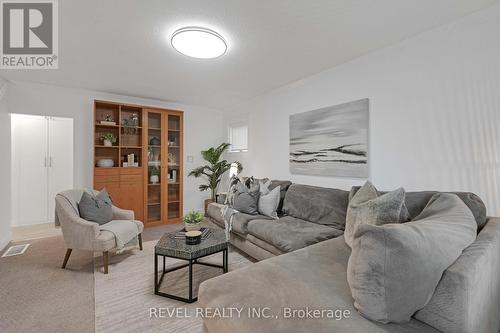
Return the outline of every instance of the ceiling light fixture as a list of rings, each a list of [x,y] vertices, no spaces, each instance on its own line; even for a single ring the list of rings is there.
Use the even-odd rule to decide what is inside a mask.
[[[222,36],[216,32],[212,30],[200,27],[185,27],[175,31],[171,38],[171,43],[174,49],[185,55],[196,58],[207,59],[216,58],[223,55],[227,51],[227,46],[226,42]]]

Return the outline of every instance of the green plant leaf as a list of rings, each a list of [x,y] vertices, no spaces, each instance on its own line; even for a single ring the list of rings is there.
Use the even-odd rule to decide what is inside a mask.
[[[211,197],[214,201],[218,187],[222,179],[222,176],[230,169],[231,165],[227,160],[220,160],[224,152],[230,147],[230,143],[223,143],[216,147],[212,147],[206,150],[201,151],[201,154],[204,160],[208,162],[208,164],[203,166],[198,167],[193,170],[187,175],[197,177],[195,178],[202,177],[206,178],[207,183],[199,186],[200,191],[211,190]],[[242,171],[241,163],[237,162],[239,171]]]
[[[205,191],[211,188],[207,185],[205,184],[203,184],[199,186],[199,190],[201,191]]]

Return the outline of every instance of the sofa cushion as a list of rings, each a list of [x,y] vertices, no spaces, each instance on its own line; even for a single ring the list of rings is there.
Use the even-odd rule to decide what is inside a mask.
[[[408,212],[405,205],[405,193],[403,187],[379,196],[378,191],[368,180],[363,187],[353,196],[349,203],[347,211],[345,231],[344,235],[347,243],[351,248],[356,229],[362,224],[382,225],[389,223],[399,223],[408,219]]]
[[[289,216],[286,216],[276,220],[271,221],[258,219],[252,220],[248,223],[248,233],[274,246],[284,252],[289,252],[332,238],[342,235],[342,231],[336,229],[328,226],[320,225],[313,223]]]
[[[285,253],[274,246],[250,234],[247,234],[246,239],[247,240],[252,243],[265,250],[273,254],[274,255],[280,255],[284,253]]]
[[[271,220],[273,219],[269,217],[264,215],[255,215],[247,214],[239,212],[233,215],[232,226],[232,230],[242,235],[247,235],[248,231],[247,227],[249,222],[256,219],[263,220]]]
[[[241,316],[233,316],[226,318],[204,318],[204,325],[208,332],[236,332],[240,333],[261,332],[329,332],[342,333],[365,332],[376,333],[385,332],[398,333],[402,332],[437,333],[438,331],[427,325],[416,320],[403,324],[382,324],[365,319],[354,309],[346,277],[347,262],[350,254],[350,249],[345,243],[343,237],[338,237],[289,253],[278,256],[244,267],[202,282],[199,288],[198,303],[200,307],[223,310],[232,307],[242,307]],[[331,318],[316,319],[310,318],[284,318],[284,307],[292,309],[321,309],[340,312],[347,311],[349,317],[338,320]],[[248,317],[248,309],[269,307],[271,313],[277,315],[277,319]]]
[[[292,183],[290,181],[272,180],[271,183],[268,188],[270,190],[274,189],[274,188],[279,186],[280,188],[280,201],[278,205],[277,212],[278,216],[282,216],[283,214],[282,210],[285,196],[288,189]]]
[[[415,312],[423,308],[429,301],[443,273],[475,239],[477,226],[470,210],[455,194],[435,194],[420,215],[411,222],[400,224],[386,224],[381,226],[362,224],[356,230],[347,272],[355,307],[366,317],[383,323],[392,322],[408,322]]]
[[[283,213],[289,216],[319,224],[328,225],[332,226],[340,230],[344,230],[349,192],[343,190],[295,184],[292,184],[286,192],[283,208]]]
[[[487,214],[486,207],[480,197],[473,193],[469,192],[443,192],[446,193],[451,193],[455,194],[468,206],[475,218],[478,227],[478,231],[487,223]],[[409,218],[412,219],[419,215],[433,195],[441,192],[433,191],[422,191],[418,192],[406,192],[405,203],[409,213]],[[359,190],[360,186],[353,186],[348,197],[352,198],[355,193]],[[381,195],[387,192],[379,192]]]

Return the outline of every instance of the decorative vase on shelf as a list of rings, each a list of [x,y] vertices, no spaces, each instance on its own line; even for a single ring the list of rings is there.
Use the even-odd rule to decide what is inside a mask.
[[[110,147],[111,145],[112,147],[112,142],[109,140],[103,140],[104,146]]]
[[[157,146],[159,146],[161,143],[160,139],[156,137],[152,137],[150,140],[150,145]]]
[[[157,175],[151,175],[150,178],[150,182],[153,184],[155,184],[159,182],[159,176]]]

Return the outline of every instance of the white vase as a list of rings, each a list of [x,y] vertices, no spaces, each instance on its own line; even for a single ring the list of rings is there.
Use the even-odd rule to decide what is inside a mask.
[[[104,140],[104,146],[112,146],[112,142],[109,140]]]
[[[199,231],[201,227],[200,223],[184,223],[186,232],[187,231]]]
[[[159,176],[157,175],[151,175],[150,178],[150,182],[153,184],[155,184],[159,182]]]

